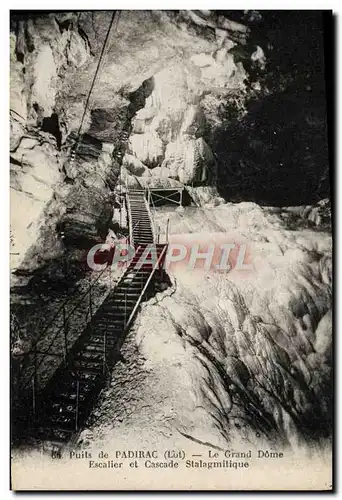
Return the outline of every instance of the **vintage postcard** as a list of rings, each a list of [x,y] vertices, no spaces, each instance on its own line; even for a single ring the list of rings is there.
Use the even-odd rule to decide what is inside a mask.
[[[174,10],[58,11],[10,11],[10,74],[11,410],[11,486],[13,490],[256,490],[333,490],[333,384],[331,176],[331,107],[333,96],[331,44],[333,30],[332,11],[230,10]]]

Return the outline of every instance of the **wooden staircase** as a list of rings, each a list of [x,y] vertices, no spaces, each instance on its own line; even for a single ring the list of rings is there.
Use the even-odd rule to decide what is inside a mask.
[[[147,262],[140,266],[136,266],[147,245],[154,244],[153,226],[149,209],[143,192],[131,191],[126,197],[131,235],[131,242],[136,248],[136,253],[113,291],[109,294],[91,319],[86,328],[69,351],[64,363],[59,367],[42,391],[35,396],[34,404],[26,418],[30,423],[30,430],[28,434],[37,439],[54,443],[58,446],[69,441],[85,422],[115,363],[121,359],[120,350],[140,304],[143,299],[153,288],[154,281],[159,273],[166,253],[167,245],[155,245],[157,262]]]

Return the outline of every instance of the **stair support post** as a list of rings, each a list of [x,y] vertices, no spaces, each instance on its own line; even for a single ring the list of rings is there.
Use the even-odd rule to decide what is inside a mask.
[[[35,424],[36,418],[36,385],[35,376],[33,376],[32,379],[32,411],[33,421]]]
[[[168,244],[168,240],[169,226],[169,219],[170,221],[169,217],[167,220],[166,227],[166,244]]]
[[[34,372],[32,378],[32,415],[33,423],[37,422],[36,421],[37,411],[37,401],[36,397],[37,389],[37,346],[35,342],[34,347]]]
[[[125,320],[125,325],[126,327],[127,319],[127,293],[125,290],[125,312],[124,316]]]
[[[79,398],[80,388],[80,384],[79,380],[77,380],[76,385],[76,404],[75,421],[75,429],[77,432],[78,428],[79,410]]]
[[[104,337],[103,350],[103,375],[105,374],[106,368],[106,340],[107,334],[105,329],[104,333]]]
[[[89,305],[90,317],[90,321],[91,321],[93,316],[92,299],[92,289],[90,285],[89,294]]]
[[[65,304],[63,304],[63,324],[64,342],[64,352],[63,350],[64,357],[64,361],[66,367],[67,361],[67,345],[68,327],[68,323],[66,317]]]

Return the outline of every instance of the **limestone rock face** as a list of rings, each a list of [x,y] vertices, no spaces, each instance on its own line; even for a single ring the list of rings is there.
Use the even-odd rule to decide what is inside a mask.
[[[155,132],[147,132],[143,134],[136,134],[130,137],[130,142],[129,147],[133,154],[139,160],[143,163],[150,167],[157,166],[163,156],[163,145],[161,140]]]
[[[167,167],[170,171],[172,177],[179,180],[182,184],[190,184],[195,181],[204,182],[210,178],[212,179],[215,172],[215,159],[209,147],[206,143],[203,138],[196,139],[192,139],[184,137],[167,145],[163,167]]]
[[[46,141],[40,143],[38,139],[28,138],[23,138],[16,150],[12,154],[12,159],[16,161],[11,170],[11,184],[13,189],[27,193],[32,197],[41,201],[47,201],[53,196],[53,189],[57,183],[62,178],[60,170],[59,157],[54,144]]]
[[[175,65],[171,65],[153,76],[153,92],[146,98],[144,107],[137,112],[133,120],[132,134],[129,141],[131,153],[138,159],[151,168],[158,166],[167,167],[170,171],[170,177],[179,181],[184,184],[203,183],[210,177],[212,182],[215,175],[209,174],[205,171],[212,171],[215,161],[205,138],[208,130],[207,117],[207,96],[214,96],[211,105],[209,115],[216,113],[222,102],[222,97],[216,97],[222,93],[231,92],[235,87],[243,90],[246,77],[242,64],[235,65],[232,55],[228,53],[228,49],[220,49],[216,59],[210,54],[201,53],[192,57],[190,61],[185,60]],[[151,172],[152,176],[158,176],[161,171],[154,168]]]
[[[190,105],[185,114],[184,113],[184,118],[181,126],[180,133],[182,135],[187,135],[193,137],[201,137],[204,133],[205,120],[205,116],[202,110],[198,106],[194,105]]]
[[[131,174],[135,175],[142,176],[147,172],[149,173],[149,171],[146,167],[139,159],[132,155],[126,154],[123,159],[123,165]]]
[[[39,48],[35,63],[33,70],[33,81],[34,81],[31,92],[31,102],[39,106],[39,108],[43,117],[47,117],[51,115],[55,104],[56,86],[55,80],[57,76],[56,66],[54,61],[52,49],[49,45],[44,45]]]

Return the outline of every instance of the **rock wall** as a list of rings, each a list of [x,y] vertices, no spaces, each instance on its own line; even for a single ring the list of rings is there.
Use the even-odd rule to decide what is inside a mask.
[[[116,182],[120,165],[124,156],[121,181],[133,185],[163,182],[167,184],[216,182],[217,163],[207,139],[210,122],[224,99],[245,93],[246,73],[241,62],[237,63],[230,51],[240,44],[245,44],[249,31],[245,25],[230,22],[223,16],[205,16],[186,11],[176,13],[160,11],[122,11],[117,26],[111,30],[105,56],[90,98],[88,109],[82,120],[86,102],[101,50],[111,22],[111,14],[104,12],[58,13],[54,14],[14,15],[11,21],[11,142],[12,267],[35,268],[32,256],[38,250],[33,248],[45,226],[51,227],[51,217],[63,224],[65,197],[73,204],[67,207],[78,219],[77,206],[81,199],[104,196],[104,211],[108,211],[108,197]],[[103,236],[93,230],[98,224],[98,216],[90,208],[88,224],[80,215],[81,231],[91,242]],[[83,137],[76,162],[70,162],[70,148],[75,147],[81,125]]]

